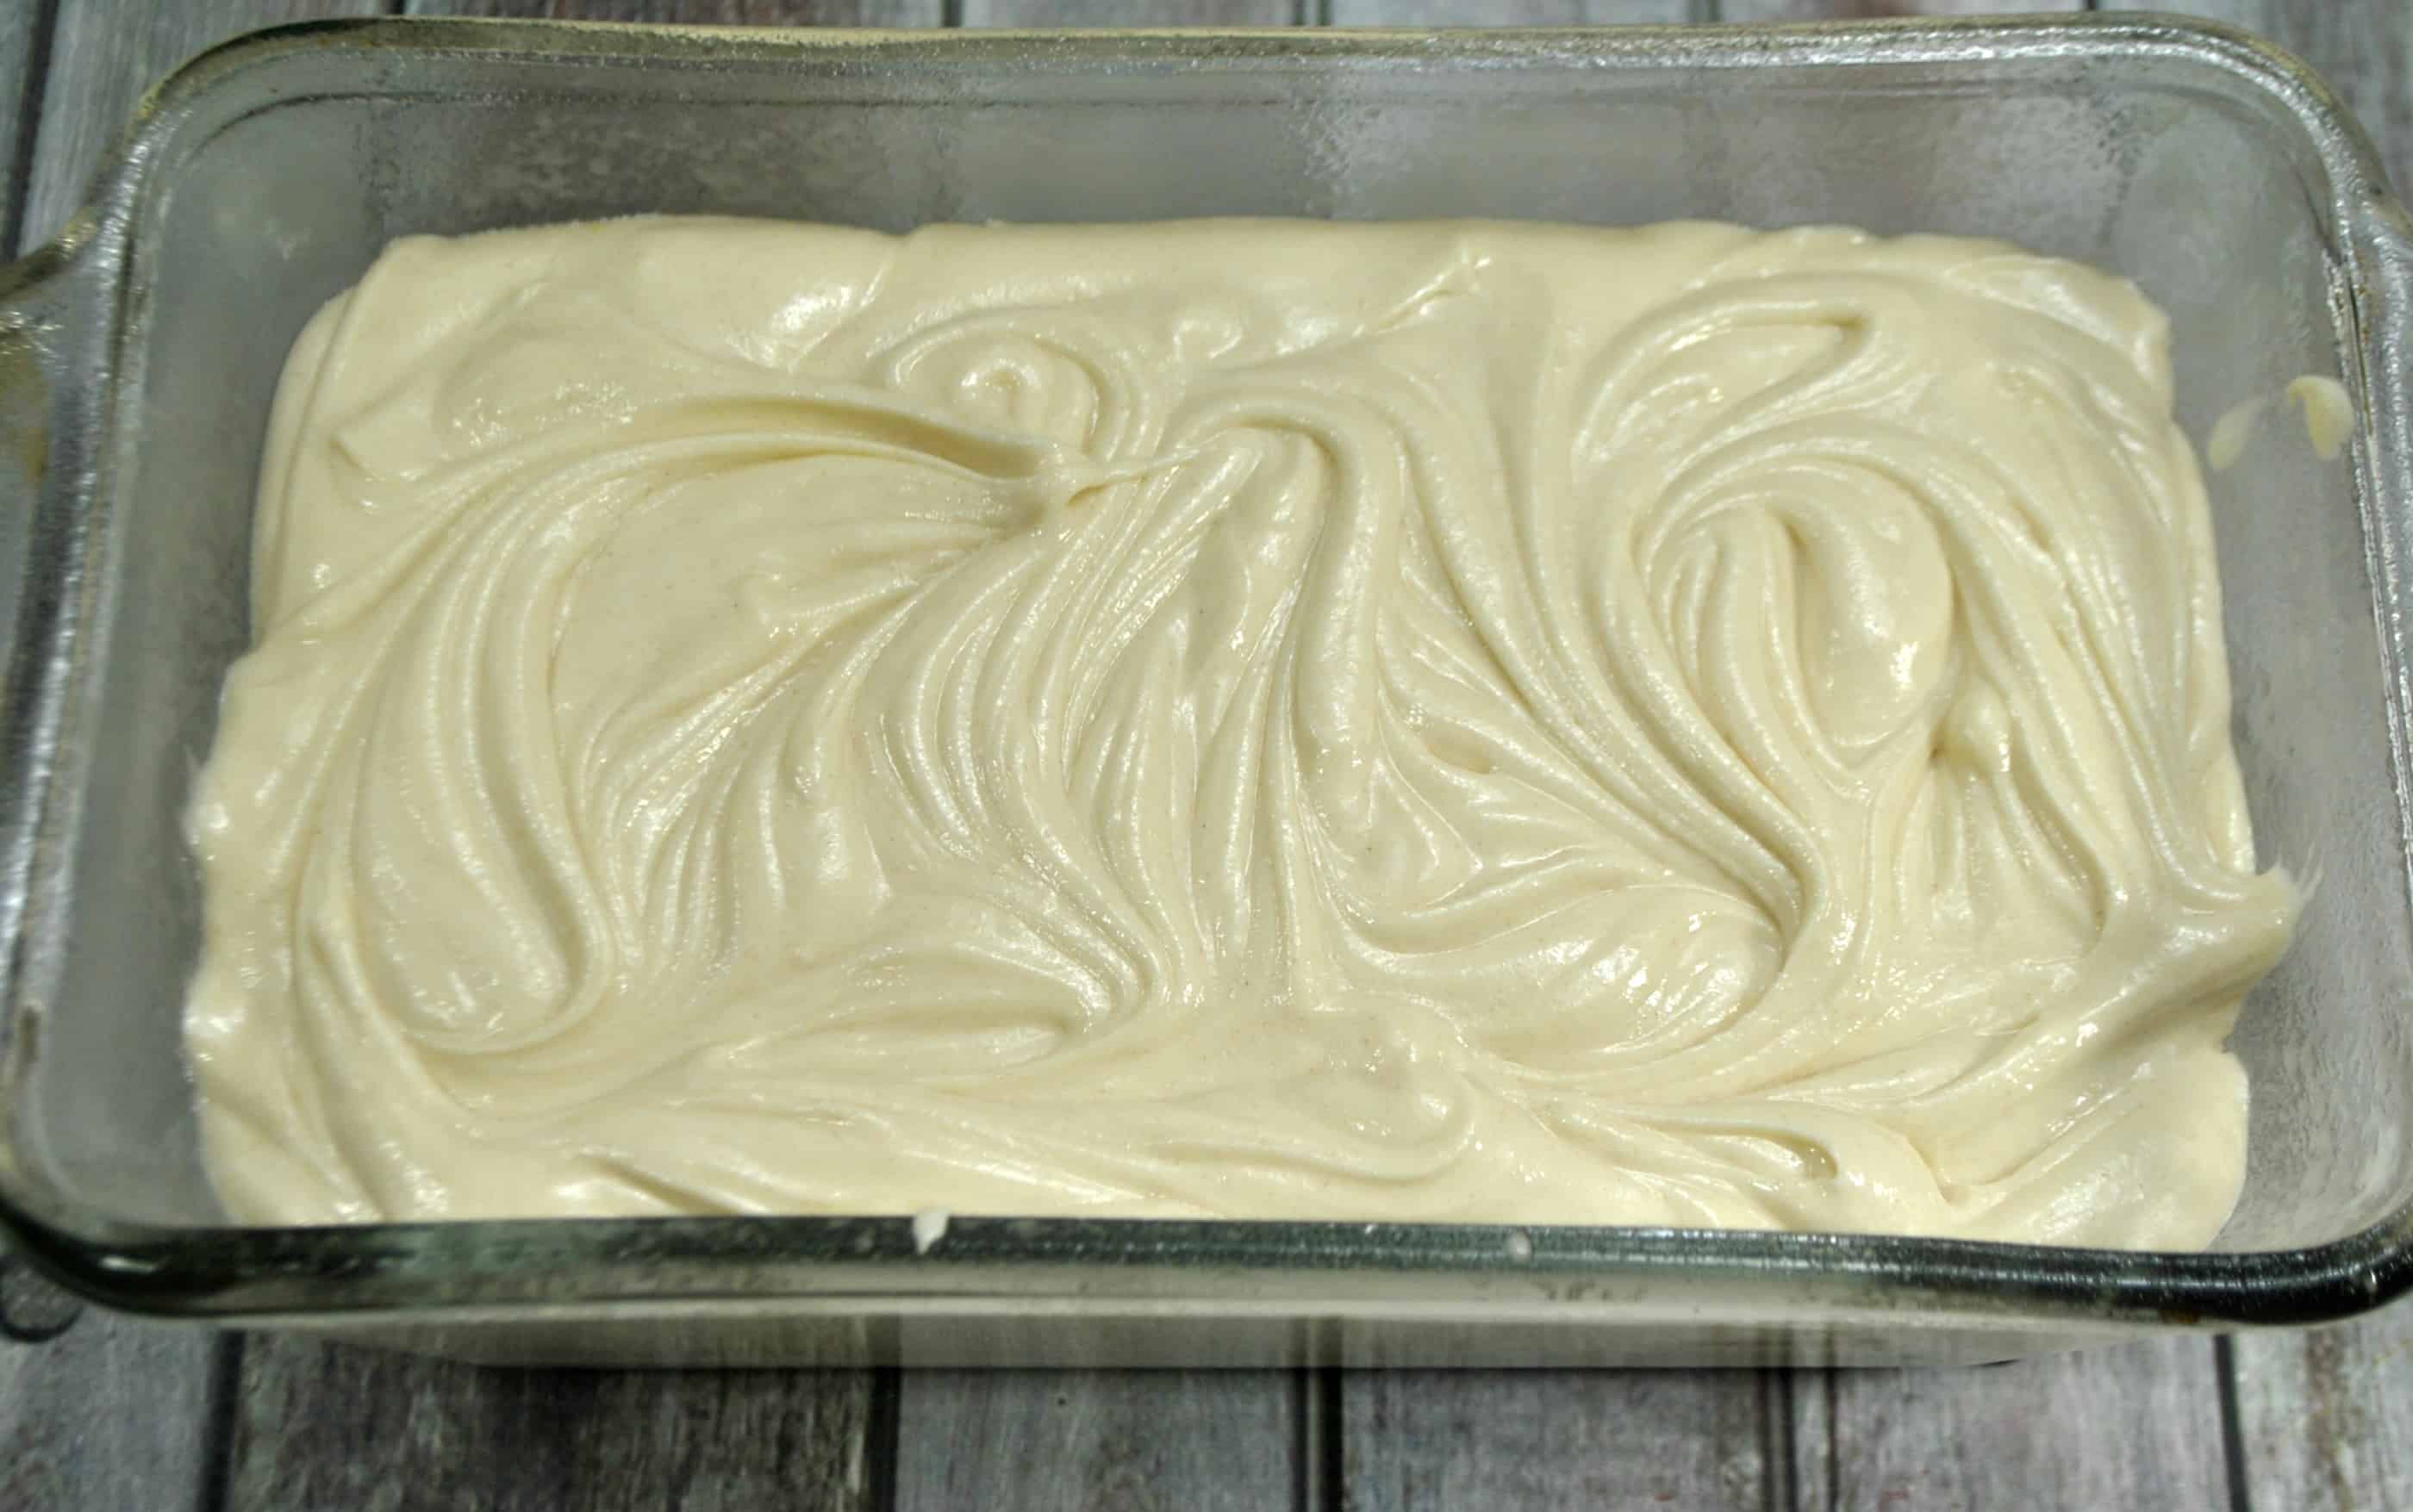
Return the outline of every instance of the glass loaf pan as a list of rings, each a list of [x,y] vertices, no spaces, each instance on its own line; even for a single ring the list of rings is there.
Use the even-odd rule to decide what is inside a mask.
[[[26,1255],[81,1293],[135,1311],[342,1334],[481,1358],[683,1362],[1268,1363],[1877,1362],[1992,1358],[2154,1329],[2301,1324],[2371,1308],[2413,1282],[2413,949],[2408,949],[2405,597],[2413,233],[2361,135],[2300,65],[2241,35],[2145,17],[1536,33],[779,34],[387,20],[262,33],[197,60],[151,99],[64,238],[0,276],[0,625],[11,627],[0,708],[0,1218]],[[1897,1238],[1630,1229],[958,1218],[925,1255],[903,1217],[566,1221],[274,1230],[226,1227],[202,1182],[179,1048],[180,995],[197,947],[197,888],[176,822],[212,729],[220,674],[245,644],[246,546],[262,427],[279,365],[303,321],[393,237],[659,210],[802,217],[896,228],[934,220],[1138,219],[1222,213],[1362,217],[1488,215],[1622,224],[1687,216],[1998,235],[2131,275],[2172,315],[2182,420],[2200,441],[2217,416],[2309,372],[2343,379],[2360,429],[2339,462],[2275,436],[2213,478],[2242,763],[2264,854],[2319,880],[2297,947],[2250,1002],[2235,1040],[2253,1079],[2252,1152],[2245,1197],[2213,1254],[2141,1255]]]

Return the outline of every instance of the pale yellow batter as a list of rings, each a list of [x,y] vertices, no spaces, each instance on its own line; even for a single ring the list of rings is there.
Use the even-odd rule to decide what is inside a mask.
[[[2222,1037],[2290,933],[2289,883],[2258,874],[2235,763],[2207,504],[2172,411],[2163,317],[2124,281],[1990,242],[1675,225],[1622,232],[1490,224],[929,228],[904,239],[801,225],[659,219],[397,243],[296,345],[274,417],[257,527],[253,652],[234,669],[190,825],[206,880],[207,945],[186,1017],[211,1170],[230,1214],[252,1222],[701,1211],[1151,1214],[1791,1226],[2192,1247],[2214,1235],[2241,1184],[2246,1087]]]

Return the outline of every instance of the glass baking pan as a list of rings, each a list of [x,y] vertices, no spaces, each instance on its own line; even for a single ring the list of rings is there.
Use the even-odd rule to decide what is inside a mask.
[[[2339,103],[2296,62],[2238,34],[2149,17],[1810,27],[1497,33],[779,34],[387,20],[264,33],[205,55],[152,97],[63,239],[0,275],[0,1220],[33,1261],[84,1295],[134,1312],[341,1333],[476,1358],[746,1363],[1816,1363],[1988,1359],[2149,1329],[2312,1323],[2376,1306],[2413,1282],[2413,937],[2408,935],[2406,632],[2413,229]],[[1642,1229],[958,1218],[924,1253],[905,1217],[556,1221],[269,1230],[226,1226],[202,1182],[179,1044],[180,997],[197,948],[197,885],[177,821],[212,732],[220,674],[244,646],[247,538],[262,428],[280,362],[303,320],[392,237],[639,212],[724,212],[900,228],[935,220],[1111,220],[1232,213],[1384,218],[1483,215],[1621,224],[1686,216],[1998,235],[2129,274],[2171,313],[2181,419],[2200,442],[2219,416],[2311,373],[2344,382],[2359,431],[2340,460],[2271,433],[2212,482],[2234,673],[2235,739],[2264,856],[2317,879],[2296,947],[2249,1002],[2234,1040],[2252,1079],[2251,1167],[2243,1202],[2212,1254],[2133,1254],[1899,1238]]]

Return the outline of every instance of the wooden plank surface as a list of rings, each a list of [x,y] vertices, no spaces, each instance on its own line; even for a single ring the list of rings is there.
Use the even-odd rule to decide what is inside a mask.
[[[2300,55],[2329,81],[2370,135],[2402,196],[2413,172],[2413,9],[2398,0],[2159,0],[2150,8],[2199,15],[2258,32]]]
[[[957,23],[969,26],[1028,27],[1073,26],[1246,26],[1290,25],[1311,18],[1312,13],[1302,9],[1302,0],[962,0]]]
[[[1344,1378],[1340,1423],[1341,1505],[1351,1512],[1434,1512],[1445,1508],[1536,1509],[1662,1505],[1756,1512],[1788,1505],[1781,1373],[1729,1372],[1351,1372]]]
[[[942,0],[409,0],[407,9],[411,15],[452,15],[717,25],[934,27],[942,23]]]
[[[1216,1512],[1324,1505],[1303,1424],[1311,1406],[1310,1372],[906,1372],[900,1394],[896,1503],[896,1512],[945,1512],[975,1506],[985,1512],[1048,1512],[1070,1507],[1117,1508],[1121,1512]]]
[[[1802,1372],[1792,1391],[1795,1504],[1803,1512],[1849,1512],[1857,1507],[1983,1507],[2016,1487],[2021,1506],[2198,1512],[2228,1502],[2227,1461],[2212,1340],[2183,1338],[1959,1370]]]
[[[2250,1505],[2259,1512],[2368,1512],[2380,1508],[2413,1506],[2413,1312],[2401,1305],[2356,1325],[2304,1332],[2241,1337],[2233,1343],[2234,1399],[2241,1440],[2240,1463]]]
[[[31,145],[22,135],[28,114],[26,104],[39,97],[35,90],[34,65],[37,44],[47,39],[52,21],[51,3],[16,5],[0,10],[0,244],[13,249],[19,246],[24,211],[26,151]]]
[[[233,1406],[222,1507],[230,1512],[326,1507],[396,1512],[410,1508],[602,1512],[796,1507],[854,1512],[875,1506],[868,1437],[872,1398],[870,1372],[660,1372],[496,1369],[430,1360],[304,1339],[256,1336],[244,1352],[242,1387]]]
[[[1846,18],[1885,18],[2081,11],[2091,7],[2083,0],[1714,0],[1717,20],[1731,22],[1804,21]]]
[[[2198,18],[2258,32],[2266,32],[2275,8],[2261,0],[2168,0],[2168,3],[2133,7],[2105,5],[2095,7],[2106,12],[2125,9],[2150,10]]]
[[[141,94],[193,54],[245,31],[289,21],[382,13],[378,0],[215,0],[197,5],[157,5],[140,0],[61,0],[52,35],[38,119],[37,157],[30,181],[25,224],[32,240],[46,240],[83,198],[102,155],[118,138]]]
[[[1647,22],[1680,23],[1710,19],[1710,0],[1517,0],[1516,4],[1496,0],[1330,0],[1329,22],[1338,25],[1418,26],[1521,25],[1528,26]]]
[[[20,1509],[141,1508],[148,1512],[182,1512],[202,1506],[225,1371],[235,1342],[195,1328],[132,1322],[94,1311],[45,1343],[0,1342],[0,1508]]]

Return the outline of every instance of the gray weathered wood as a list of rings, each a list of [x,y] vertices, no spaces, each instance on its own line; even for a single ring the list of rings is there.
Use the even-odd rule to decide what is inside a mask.
[[[2088,8],[2084,0],[1715,0],[1718,20],[1736,22],[1757,21],[1794,21],[1847,18],[1885,18],[2078,11]]]
[[[25,108],[37,84],[33,56],[36,38],[49,6],[23,3],[0,13],[0,245],[13,250],[20,245],[25,184],[20,182],[22,125],[29,114]]]
[[[868,1510],[873,1488],[866,1441],[872,1389],[868,1372],[630,1372],[522,1371],[438,1362],[300,1338],[254,1336],[244,1355],[221,1505],[231,1511],[324,1507],[392,1512],[419,1508],[600,1512],[798,1507]]]
[[[103,154],[118,138],[141,95],[191,55],[244,32],[285,22],[382,12],[378,0],[215,0],[205,5],[155,5],[143,0],[67,0],[59,8],[41,103],[37,164],[31,179],[25,221],[29,242],[49,238],[81,199]]]
[[[212,1366],[234,1343],[195,1327],[142,1323],[89,1311],[64,1332],[41,1343],[0,1343],[0,1508],[138,1508],[185,1512],[201,1505],[215,1395],[223,1373]]]
[[[1348,1373],[1340,1418],[1343,1505],[1353,1512],[1422,1512],[1445,1508],[1546,1509],[1665,1505],[1695,1508],[1759,1509],[1784,1505],[1784,1467],[1770,1433],[1780,1424],[1777,1373],[1719,1372]]]
[[[1331,0],[1330,21],[1337,25],[1506,25],[1535,26],[1636,22],[1677,23],[1706,19],[1707,0],[1519,0],[1513,4],[1483,0]]]
[[[1295,1372],[907,1372],[901,1384],[896,1505],[899,1512],[944,1512],[975,1505],[984,1512],[1049,1512],[1061,1507],[1109,1507],[1135,1512],[1234,1512],[1317,1505],[1310,1496],[1310,1465],[1300,1432],[1308,1373]]]
[[[2258,32],[2266,31],[2272,7],[2262,0],[2170,0],[2170,3],[2137,7],[2105,6],[2098,7],[2107,11],[2129,8],[2149,9],[2213,21]]]
[[[942,0],[408,0],[408,14],[564,19],[635,22],[675,22],[697,25],[936,27],[942,22]]]
[[[1847,1512],[1855,1508],[1953,1506],[2117,1507],[2136,1512],[2201,1512],[2228,1499],[2213,1341],[2186,1337],[1961,1370],[1800,1372],[1792,1382],[1795,1481],[1802,1512]]]
[[[1108,25],[1120,26],[1240,26],[1288,25],[1311,17],[1301,14],[1300,0],[961,0],[960,22],[966,26],[1036,27]]]
[[[2413,178],[2413,11],[2396,0],[2172,0],[2154,8],[2198,13],[2260,33],[2300,55],[2328,81],[2370,135],[2401,194]]]
[[[45,1279],[0,1245],[0,1338],[22,1343],[39,1343],[65,1331],[83,1312],[79,1299]]]
[[[2408,1402],[2413,1402],[2413,1309],[2400,1305],[2356,1324],[2302,1333],[2240,1336],[2232,1344],[2241,1458],[2251,1505],[2258,1512],[2367,1512],[2413,1505],[2413,1425],[2407,1425]]]

